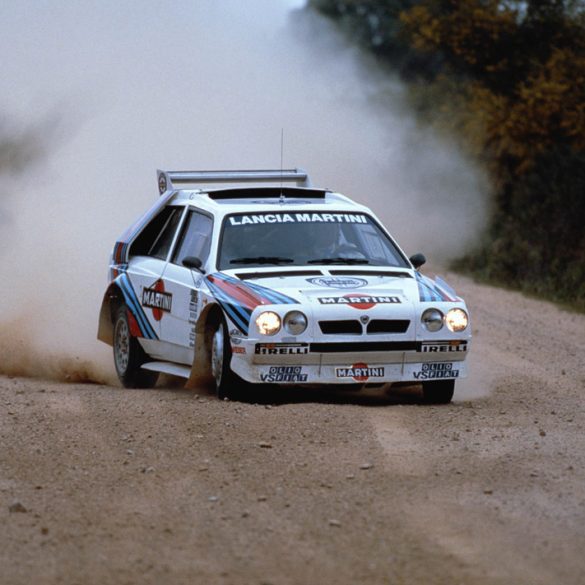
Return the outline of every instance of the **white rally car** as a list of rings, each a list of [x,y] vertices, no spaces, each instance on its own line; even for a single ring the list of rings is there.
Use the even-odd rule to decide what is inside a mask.
[[[442,280],[425,278],[417,269],[426,261],[420,253],[408,259],[369,209],[336,192],[311,188],[306,172],[299,169],[276,171],[226,171],[158,172],[160,199],[115,243],[110,266],[110,280],[100,312],[98,338],[113,346],[116,372],[125,387],[148,387],[154,385],[160,372],[181,376],[195,383],[214,380],[218,395],[226,398],[245,383],[265,384],[381,386],[388,383],[421,383],[426,402],[445,403],[452,399],[456,379],[466,376],[466,358],[471,336],[468,314],[464,301]],[[193,189],[194,183],[213,184],[218,188]],[[297,186],[282,186],[293,181]]]

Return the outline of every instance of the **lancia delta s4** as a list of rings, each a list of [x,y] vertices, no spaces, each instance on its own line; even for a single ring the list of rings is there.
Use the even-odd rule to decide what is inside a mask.
[[[336,192],[311,187],[306,171],[298,169],[271,171],[158,171],[159,200],[116,241],[111,258],[108,284],[100,312],[98,338],[113,346],[114,364],[121,383],[127,387],[152,387],[161,372],[189,379],[192,383],[213,382],[219,397],[226,397],[249,384],[365,386],[421,383],[425,400],[431,404],[451,401],[456,380],[466,375],[466,359],[471,336],[467,306],[444,281],[423,276],[419,270],[425,259],[421,253],[408,258],[371,210]]]

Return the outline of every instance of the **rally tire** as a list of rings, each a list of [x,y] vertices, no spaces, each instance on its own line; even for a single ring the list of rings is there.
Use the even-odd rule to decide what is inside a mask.
[[[147,361],[147,357],[136,338],[131,335],[127,306],[123,304],[116,310],[114,321],[114,338],[113,345],[114,363],[118,377],[122,385],[126,388],[150,388],[154,387],[158,379],[159,373],[142,369],[141,365]]]
[[[226,323],[222,320],[213,334],[212,338],[211,361],[211,370],[214,380],[217,397],[221,400],[234,397],[237,378],[230,367],[232,354],[229,339],[228,331]]]
[[[453,397],[455,384],[455,380],[441,380],[439,381],[431,381],[423,383],[423,399],[426,404],[446,404],[450,403]]]

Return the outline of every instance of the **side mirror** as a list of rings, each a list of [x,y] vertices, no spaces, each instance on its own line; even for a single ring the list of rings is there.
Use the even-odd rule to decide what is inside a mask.
[[[199,271],[204,272],[201,270],[202,264],[202,262],[200,258],[192,256],[186,256],[182,261],[183,266],[184,266],[190,269],[195,269]]]
[[[417,269],[426,263],[426,257],[421,253],[416,253],[409,258],[410,262],[411,262],[415,269]]]

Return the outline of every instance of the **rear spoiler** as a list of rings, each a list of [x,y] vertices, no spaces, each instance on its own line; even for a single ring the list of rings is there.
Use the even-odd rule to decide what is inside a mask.
[[[277,183],[288,182],[295,182],[298,186],[307,187],[311,186],[309,175],[305,170],[297,168],[295,169],[273,170],[236,170],[202,171],[169,171],[157,170],[158,184],[161,195],[170,190],[174,190],[174,184],[211,183],[269,182]]]

